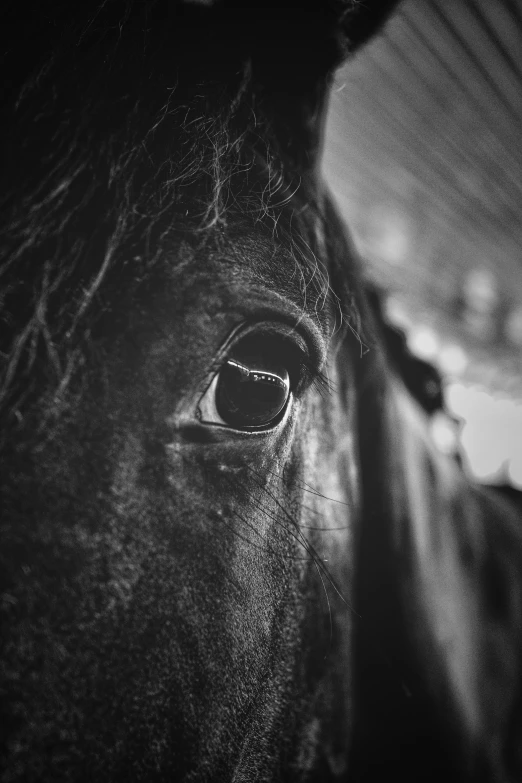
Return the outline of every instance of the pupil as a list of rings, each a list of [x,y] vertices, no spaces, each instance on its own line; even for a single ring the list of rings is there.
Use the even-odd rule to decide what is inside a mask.
[[[263,361],[237,361],[232,359],[227,362],[220,371],[216,394],[216,405],[218,413],[224,421],[235,426],[261,426],[269,423],[282,411],[288,399],[290,386],[289,375],[285,368]]]

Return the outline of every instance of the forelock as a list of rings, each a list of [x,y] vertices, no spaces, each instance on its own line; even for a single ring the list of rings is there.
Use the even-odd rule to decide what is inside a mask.
[[[180,83],[165,69],[164,54],[151,50],[142,29],[117,36],[109,25],[104,31],[91,19],[83,31],[72,25],[53,50],[40,58],[32,72],[25,71],[4,101],[5,186],[3,190],[0,283],[2,294],[2,352],[6,364],[0,388],[0,404],[10,417],[21,417],[24,401],[33,397],[35,383],[42,392],[42,375],[57,408],[84,353],[82,345],[89,338],[93,315],[103,308],[108,288],[140,285],[173,242],[184,238],[197,247],[216,242],[235,225],[246,225],[287,246],[305,285],[313,278],[325,304],[331,293],[329,269],[332,263],[324,195],[316,180],[306,181],[278,150],[278,141],[251,88],[248,61],[231,86]]]

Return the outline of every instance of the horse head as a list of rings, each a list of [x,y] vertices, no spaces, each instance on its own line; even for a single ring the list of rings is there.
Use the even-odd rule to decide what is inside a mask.
[[[366,38],[379,18],[354,7],[271,11],[225,3],[113,4],[71,11],[45,3],[34,17],[7,16],[8,62],[15,76],[4,96],[7,136],[3,280],[7,366],[3,379],[2,544],[4,679],[2,700],[5,780],[266,780],[317,774],[322,781],[346,771],[352,700],[350,681],[352,557],[360,504],[355,385],[356,361],[361,351],[355,262],[320,182],[317,167],[328,81],[349,37],[352,49]]]

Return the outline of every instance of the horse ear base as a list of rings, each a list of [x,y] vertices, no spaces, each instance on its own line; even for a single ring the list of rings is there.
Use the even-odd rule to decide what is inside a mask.
[[[371,39],[380,29],[401,0],[311,0],[273,0],[273,2],[257,0],[178,0],[174,0],[174,5],[178,4],[216,10],[220,14],[237,14],[248,17],[252,22],[263,14],[270,19],[270,29],[274,38],[281,38],[279,31],[284,19],[290,20],[294,41],[298,40],[307,27],[312,32],[311,43],[315,38],[316,48],[323,48],[329,38],[334,63],[332,67],[337,67],[343,59]],[[308,26],[309,19],[314,19],[314,25]]]
[[[171,6],[180,21],[211,33],[211,41],[220,38],[223,46],[213,57],[215,69],[218,60],[226,56],[230,75],[248,60],[252,65],[251,89],[255,92],[256,105],[266,117],[273,131],[273,140],[280,156],[304,175],[315,171],[320,160],[329,86],[334,72],[340,65],[378,32],[400,0],[266,0],[174,0]],[[203,58],[209,53],[202,51]]]
[[[253,63],[254,87],[261,98],[261,106],[275,130],[280,155],[304,174],[316,171],[321,156],[329,89],[334,72],[346,60],[378,33],[400,0],[367,0],[363,3],[355,0],[285,0],[268,5],[264,2],[249,2],[246,9],[243,3],[232,0],[217,0],[212,7],[234,19],[246,36],[240,45],[247,49]]]
[[[377,34],[382,28],[401,0],[371,0],[367,2],[346,2],[342,4],[350,6],[344,12],[342,20],[342,30],[341,34],[345,41],[345,56],[352,54]]]

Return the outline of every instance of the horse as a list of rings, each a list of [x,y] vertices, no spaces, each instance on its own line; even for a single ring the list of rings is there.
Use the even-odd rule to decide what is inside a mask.
[[[2,783],[62,781],[373,781],[396,773],[403,779],[516,781],[522,772],[522,536],[518,517],[507,504],[470,485],[456,465],[437,454],[428,438],[428,414],[400,369],[408,364],[405,344],[392,338],[365,288],[363,270],[320,175],[321,145],[330,78],[341,61],[379,32],[394,4],[371,1],[279,4],[137,1],[66,4],[45,0],[35,8],[23,2],[4,6],[3,37],[2,339],[1,438]]]

